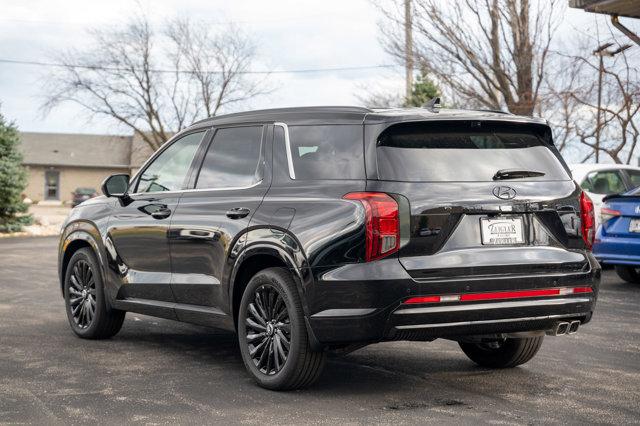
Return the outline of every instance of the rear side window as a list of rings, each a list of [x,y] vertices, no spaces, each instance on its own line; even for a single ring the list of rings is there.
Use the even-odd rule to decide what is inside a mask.
[[[238,187],[245,187],[257,183],[260,179],[260,167],[262,126],[252,126],[248,127],[224,128],[217,130],[205,156],[196,184],[197,189],[212,189]]]
[[[356,179],[365,179],[362,131],[361,125],[322,125],[318,126],[289,126],[289,134],[292,158],[296,179],[307,180]]]
[[[535,129],[530,126],[516,124],[469,121],[454,121],[450,122],[418,123],[396,125],[389,128],[380,135],[377,142],[377,157],[379,178],[383,180],[428,182],[435,181],[491,181],[498,170],[511,169],[543,172],[543,176],[525,178],[529,180],[566,180],[571,179],[557,156],[557,151],[545,141],[541,129]]]
[[[627,191],[621,175],[619,171],[609,170],[611,171],[602,171],[590,173],[581,185],[586,191],[598,194],[604,194],[606,195],[623,193]]]

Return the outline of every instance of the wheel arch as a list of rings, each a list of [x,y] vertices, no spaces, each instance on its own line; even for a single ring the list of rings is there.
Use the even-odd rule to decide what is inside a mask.
[[[91,249],[96,256],[101,267],[104,267],[103,260],[99,247],[99,245],[95,238],[89,230],[81,229],[76,229],[65,236],[64,235],[60,245],[59,264],[59,279],[61,291],[64,295],[64,279],[69,262],[74,253],[82,248],[87,247]]]
[[[247,246],[238,257],[233,267],[229,282],[229,309],[233,317],[234,325],[237,329],[237,319],[239,307],[243,292],[252,277],[260,271],[272,267],[280,267],[288,269],[291,272],[297,288],[303,302],[303,306],[306,314],[306,309],[302,295],[302,279],[301,269],[296,265],[292,256],[287,253],[285,249],[276,245],[268,243],[258,243]]]

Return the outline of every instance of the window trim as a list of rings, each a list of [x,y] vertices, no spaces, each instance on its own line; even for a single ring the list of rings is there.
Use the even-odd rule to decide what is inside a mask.
[[[290,142],[289,129],[286,123],[280,122],[275,122],[273,126],[278,126],[283,128],[285,137],[285,143],[287,159],[289,176],[292,180],[296,179]]]
[[[193,178],[192,187],[191,187],[180,192],[194,192],[213,191],[236,190],[249,189],[261,185],[264,180],[264,169],[260,179],[250,185],[234,187],[214,188],[196,188],[199,176],[208,152],[211,147],[215,142],[215,137],[219,130],[225,129],[247,127],[260,127],[261,131],[260,138],[260,153],[257,166],[259,168],[261,164],[266,168],[265,154],[266,132],[267,126],[262,123],[239,123],[239,124],[219,126],[211,128],[212,134],[204,144],[202,154],[194,168],[193,173]]]
[[[206,136],[211,132],[211,127],[200,127],[198,128],[188,129],[175,135],[161,146],[157,151],[146,160],[135,175],[130,179],[129,186],[127,189],[127,195],[131,196],[152,195],[165,194],[169,195],[183,192],[186,190],[185,183],[187,183],[192,171],[194,167],[194,163],[198,158],[198,152],[204,142],[205,144],[210,139]],[[139,178],[154,161],[172,145],[183,138],[195,133],[203,133],[202,139],[200,141],[186,175],[182,185],[182,189],[170,191],[161,191],[137,192],[139,183]],[[132,190],[135,192],[128,192]]]

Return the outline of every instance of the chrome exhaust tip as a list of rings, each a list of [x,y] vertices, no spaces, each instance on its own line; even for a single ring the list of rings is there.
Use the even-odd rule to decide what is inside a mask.
[[[557,322],[552,329],[548,330],[547,329],[546,335],[558,336],[567,334],[567,333],[570,328],[570,323],[568,322]]]
[[[571,335],[577,333],[578,329],[581,324],[582,323],[578,320],[571,321],[569,328],[567,333]]]

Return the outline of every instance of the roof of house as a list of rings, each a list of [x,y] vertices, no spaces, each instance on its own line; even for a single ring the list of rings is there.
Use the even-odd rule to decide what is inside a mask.
[[[640,18],[640,2],[637,0],[570,0],[569,3],[570,7],[580,8],[590,12],[629,17]]]
[[[23,163],[27,165],[62,166],[113,168],[130,168],[132,136],[77,134],[51,133],[21,132],[21,149],[24,158]]]

